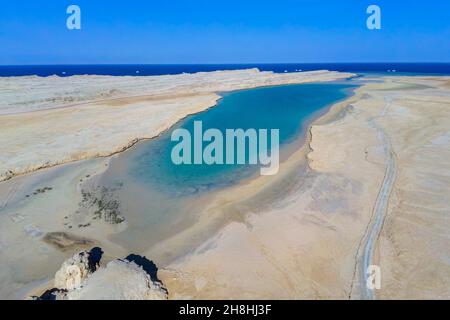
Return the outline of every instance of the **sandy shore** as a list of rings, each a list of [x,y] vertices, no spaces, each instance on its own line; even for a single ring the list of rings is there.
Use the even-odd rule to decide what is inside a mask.
[[[284,199],[256,212],[249,212],[229,223],[216,235],[200,246],[195,251],[169,266],[165,279],[175,299],[196,298],[322,299],[399,298],[405,299],[449,298],[450,265],[449,260],[448,215],[450,204],[445,195],[450,187],[448,153],[450,149],[449,130],[450,94],[448,77],[394,77],[378,79],[384,81],[365,85],[356,91],[356,96],[335,107],[312,127],[309,148],[294,155],[283,167],[296,182],[286,192]],[[366,258],[370,264],[381,266],[382,288],[368,296],[364,293],[366,276],[361,274]],[[234,189],[236,197],[249,190],[259,190],[258,182]],[[304,151],[307,155],[308,167],[305,171],[300,160]],[[392,154],[396,163],[392,168],[390,164]],[[279,190],[274,188],[272,194]]]
[[[373,293],[373,298],[450,298],[450,266],[448,230],[450,203],[446,197],[450,188],[450,119],[450,77],[400,77],[373,77],[377,82],[363,84],[350,99],[336,105],[311,127],[307,144],[281,164],[280,173],[274,177],[259,177],[209,195],[207,199],[198,199],[203,209],[192,224],[145,253],[149,258],[192,244],[185,255],[162,268],[160,275],[172,299],[216,299],[220,298],[261,299],[331,299],[366,298],[361,271],[367,258],[371,264],[379,264],[382,271],[382,289]],[[81,187],[108,168],[108,157],[67,164],[17,177],[0,184],[0,284],[0,298],[23,298],[30,288],[40,287],[51,279],[63,260],[81,248],[95,244],[101,245],[110,256],[106,260],[125,256],[129,253],[109,239],[109,235],[122,230],[126,225],[111,225],[98,221],[88,228],[74,229],[63,242],[63,248],[42,241],[45,235],[65,230],[66,216],[77,209],[81,200]],[[74,107],[13,115],[20,117],[43,112],[71,112],[75,110],[84,115],[84,104],[81,111]],[[208,240],[196,243],[197,236],[207,230],[216,230]],[[120,102],[126,109],[135,107],[133,98],[131,104]],[[55,155],[59,149],[49,144]],[[43,151],[39,156],[48,157],[49,153]],[[201,92],[202,98],[211,96]]]
[[[0,269],[1,297],[24,298],[29,288],[45,286],[61,263],[76,251],[94,245],[100,245],[114,258],[125,256],[129,252],[109,241],[109,236],[126,228],[126,223],[114,226],[99,220],[88,228],[78,228],[84,221],[76,215],[83,199],[81,191],[108,167],[109,157],[99,158],[127,148],[142,138],[154,137],[188,114],[199,112],[214,105],[219,97],[215,92],[281,84],[336,80],[350,76],[350,74],[323,71],[288,74],[277,74],[252,70],[243,70],[155,77],[108,77],[84,76],[65,78],[54,77],[44,78],[32,77],[0,78],[0,86],[3,99],[0,106],[0,122],[2,126],[2,144],[0,156],[1,179],[12,179],[0,183],[0,256],[3,263]],[[45,242],[48,237],[61,240],[53,243]],[[75,162],[84,158],[93,160]],[[59,235],[64,230],[65,238]]]
[[[123,151],[142,139],[155,137],[188,115],[202,111],[215,105],[219,97],[216,93],[264,86],[335,80],[347,78],[352,74],[326,71],[319,71],[279,74],[249,69],[250,70],[222,71],[204,73],[143,77],[81,76],[62,78],[56,76],[47,78],[27,77],[0,78],[0,124],[2,131],[0,138],[0,181],[7,180],[14,176],[65,163],[102,156],[107,156]]]
[[[368,182],[367,189],[355,178],[362,176],[366,170],[371,169],[364,156],[365,143],[370,142],[376,143],[376,137],[368,136],[358,143],[347,138],[348,132],[321,138],[318,130],[331,126],[330,134],[346,115],[352,102],[362,99],[359,93],[348,100],[336,105],[311,128],[307,144],[282,164],[280,174],[274,179],[258,178],[221,193],[213,201],[212,210],[206,210],[202,218],[210,222],[212,212],[234,212],[233,216],[217,234],[201,245],[192,253],[173,263],[167,268],[166,283],[174,287],[174,299],[204,298],[223,299],[315,299],[348,298],[355,261],[355,251],[366,226],[372,202],[369,190],[375,190],[382,177],[381,170],[372,172],[372,181]],[[260,203],[261,207],[253,211],[239,210],[247,203]],[[344,161],[351,159],[358,168],[357,172]],[[350,159],[342,159],[345,154]]]

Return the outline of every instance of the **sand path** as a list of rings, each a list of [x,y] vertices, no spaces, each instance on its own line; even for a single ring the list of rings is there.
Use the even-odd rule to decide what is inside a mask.
[[[369,120],[369,124],[376,129],[380,140],[383,146],[384,152],[386,156],[386,168],[385,175],[373,208],[373,212],[371,220],[368,226],[367,231],[363,237],[359,250],[361,258],[356,262],[360,265],[359,272],[360,279],[359,283],[360,287],[361,299],[370,300],[376,299],[374,290],[369,288],[368,283],[370,274],[366,271],[373,265],[373,260],[375,248],[384,224],[385,218],[387,214],[389,201],[395,182],[397,171],[397,165],[396,156],[393,150],[390,138],[382,128],[378,126],[375,119],[385,117],[388,113],[392,100],[390,97],[385,97],[385,108],[380,116]]]

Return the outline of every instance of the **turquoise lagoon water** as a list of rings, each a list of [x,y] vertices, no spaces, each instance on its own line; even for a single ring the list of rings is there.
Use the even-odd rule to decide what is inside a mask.
[[[147,252],[148,248],[171,236],[186,225],[185,218],[204,208],[196,206],[196,200],[212,191],[231,185],[259,173],[259,165],[174,165],[171,159],[172,149],[176,143],[171,141],[171,134],[175,128],[187,128],[192,134],[195,121],[202,121],[204,130],[211,128],[219,129],[224,134],[227,129],[279,129],[281,153],[290,146],[300,144],[310,121],[329,106],[349,96],[355,86],[351,81],[333,83],[290,85],[267,87],[238,91],[224,94],[218,105],[204,112],[188,117],[157,138],[140,142],[133,148],[113,159],[110,167],[100,180],[101,185],[111,185],[120,181],[124,187],[117,192],[123,214],[127,221],[128,229],[113,236],[112,240],[137,253]],[[169,261],[158,254],[152,252],[152,258],[160,262]]]
[[[280,146],[285,145],[297,139],[306,131],[307,121],[316,113],[333,103],[346,97],[353,86],[349,84],[330,84],[309,84],[268,87],[246,90],[223,94],[223,98],[215,107],[184,120],[173,128],[155,140],[144,142],[126,156],[129,164],[128,173],[138,181],[152,185],[157,181],[157,187],[163,192],[169,192],[179,195],[196,193],[215,187],[230,185],[259,171],[259,165],[175,165],[171,160],[171,152],[176,143],[171,141],[171,134],[174,129],[182,127],[189,130],[193,136],[194,121],[202,121],[204,130],[211,128],[219,129],[225,135],[226,129],[279,129],[280,137]]]

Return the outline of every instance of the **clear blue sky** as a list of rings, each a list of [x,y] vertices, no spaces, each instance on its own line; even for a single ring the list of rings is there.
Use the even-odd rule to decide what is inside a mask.
[[[1,0],[0,5],[0,64],[87,64],[110,63],[233,63],[316,62],[450,62],[450,0],[444,0],[286,0],[225,0],[221,1],[207,0],[126,0]],[[66,28],[66,10],[69,4],[78,4],[82,11],[82,30],[72,32]],[[382,30],[371,31],[366,28],[366,10],[369,4],[378,4],[382,10]]]

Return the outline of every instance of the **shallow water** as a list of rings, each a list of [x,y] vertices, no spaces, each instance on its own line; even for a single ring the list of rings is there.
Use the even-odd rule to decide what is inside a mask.
[[[258,171],[260,167],[253,165],[176,165],[171,161],[171,152],[176,143],[171,141],[171,134],[174,129],[179,127],[188,129],[193,136],[193,127],[194,121],[202,121],[204,130],[211,128],[217,128],[225,135],[226,129],[280,129],[280,145],[284,145],[298,138],[306,130],[306,121],[311,115],[332,103],[346,97],[350,85],[338,84],[305,84],[263,88],[241,91],[225,94],[217,106],[205,112],[189,117],[157,139],[142,143],[132,151],[124,155],[124,159],[127,163],[127,172],[131,178],[158,189],[163,192],[167,192],[177,195],[187,195],[200,192],[214,187],[231,185]]]
[[[259,165],[174,165],[171,160],[171,150],[176,143],[171,141],[171,132],[177,128],[187,128],[192,134],[194,121],[202,121],[204,129],[216,128],[225,133],[225,129],[280,129],[280,148],[283,154],[289,146],[304,140],[305,131],[311,119],[325,111],[327,107],[349,96],[355,85],[350,82],[288,85],[238,91],[224,94],[222,100],[213,108],[187,118],[157,138],[139,143],[135,147],[113,159],[110,168],[100,179],[100,184],[108,186],[118,182],[123,183],[123,188],[116,192],[121,204],[121,209],[129,227],[125,231],[113,236],[112,240],[137,253],[143,252],[153,245],[169,237],[189,223],[189,218],[202,209],[196,203],[199,197],[205,197],[211,192],[216,192],[222,188],[236,184],[243,180],[259,173]]]

